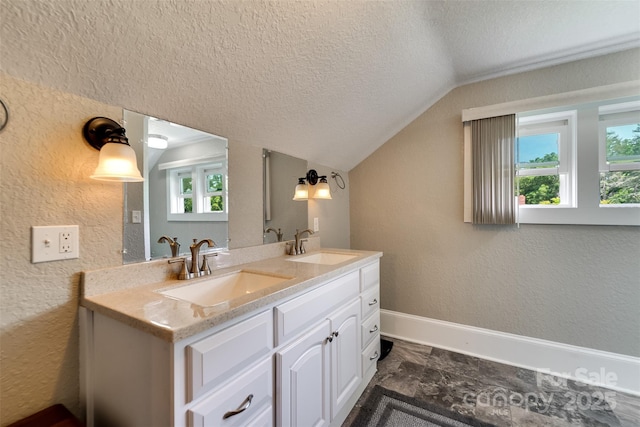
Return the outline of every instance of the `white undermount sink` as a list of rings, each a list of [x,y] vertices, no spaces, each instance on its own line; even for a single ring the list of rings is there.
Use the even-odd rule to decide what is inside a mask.
[[[357,255],[329,252],[318,252],[312,254],[292,257],[287,259],[289,261],[296,262],[317,264],[328,265],[332,265],[341,263],[352,259],[357,257]]]
[[[294,278],[293,277],[273,275],[272,274],[246,271],[239,271],[231,274],[214,277],[208,280],[202,280],[182,286],[158,292],[166,296],[175,298],[196,304],[202,306],[211,306],[238,298],[275,285]]]

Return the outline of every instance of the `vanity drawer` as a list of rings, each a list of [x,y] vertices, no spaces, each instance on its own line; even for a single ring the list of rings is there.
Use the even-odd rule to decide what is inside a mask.
[[[375,287],[363,293],[361,297],[361,313],[362,319],[367,319],[371,314],[380,309],[379,298],[379,288]]]
[[[193,427],[216,426],[225,427],[255,425],[271,425],[272,421],[273,391],[273,366],[271,357],[262,362],[242,375],[231,383],[207,397],[188,410],[189,425]],[[247,408],[243,411],[224,419],[225,414],[241,409],[243,407]],[[247,403],[249,396],[252,396],[250,403]],[[264,423],[264,419],[271,422]]]
[[[361,291],[364,291],[374,286],[379,285],[379,261],[376,261],[375,263],[364,266],[361,270]]]
[[[336,279],[316,289],[304,294],[285,303],[275,307],[276,337],[276,345],[280,345],[293,338],[301,332],[306,331],[309,327],[342,303],[357,296],[359,292],[359,271],[355,271]]]
[[[272,427],[274,424],[274,419],[273,406],[269,406],[261,413],[253,419],[249,421],[246,427]]]
[[[368,319],[363,322],[361,326],[361,335],[362,339],[361,348],[364,348],[370,344],[375,338],[379,338],[380,330],[380,315],[378,311]]]
[[[270,311],[265,311],[186,347],[187,357],[187,387],[188,401],[193,400],[219,385],[251,364],[262,356],[268,354],[273,347],[273,319]]]
[[[376,369],[377,362],[380,355],[380,339],[372,341],[362,353],[362,367],[363,379],[367,374],[371,369]]]

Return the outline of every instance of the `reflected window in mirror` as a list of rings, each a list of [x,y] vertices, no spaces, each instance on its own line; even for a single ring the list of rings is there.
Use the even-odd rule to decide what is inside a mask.
[[[159,168],[167,172],[167,218],[171,221],[227,221],[227,195],[226,191],[228,178],[225,158],[220,158],[218,162],[192,166],[171,168],[161,164]]]

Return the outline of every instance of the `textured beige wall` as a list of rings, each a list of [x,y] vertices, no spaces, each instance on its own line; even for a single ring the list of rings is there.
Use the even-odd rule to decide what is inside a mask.
[[[263,180],[262,148],[235,141],[229,141],[229,193],[240,197],[231,197],[229,201],[229,248],[233,249],[259,245],[263,244],[263,188],[262,184]]]
[[[319,234],[322,247],[331,248],[339,248],[350,249],[349,194],[349,176],[347,172],[310,162],[307,168],[316,170],[320,176],[326,175],[331,190],[332,200],[321,200],[309,199],[308,204],[309,228],[313,229],[313,222],[316,217],[319,219]],[[331,178],[331,171],[338,172],[343,177],[345,184],[345,189],[338,188],[335,180]]]
[[[616,226],[523,225],[519,228],[463,224],[463,152],[461,114],[463,109],[637,79],[640,74],[640,50],[625,52],[463,86],[452,91],[350,172],[351,186],[351,243],[353,248],[385,251],[381,263],[381,301],[384,309],[640,357],[640,263],[640,228]]]
[[[10,122],[0,134],[1,196],[0,282],[0,314],[1,324],[0,347],[0,425],[5,425],[55,403],[62,403],[74,412],[78,413],[78,335],[77,319],[79,271],[121,264],[122,224],[122,185],[92,181],[88,177],[97,164],[98,152],[84,142],[81,132],[83,124],[93,116],[121,117],[122,109],[45,88],[0,74],[0,93],[10,110]],[[30,227],[34,225],[62,225],[78,224],[80,232],[80,259],[34,264],[30,263]]]

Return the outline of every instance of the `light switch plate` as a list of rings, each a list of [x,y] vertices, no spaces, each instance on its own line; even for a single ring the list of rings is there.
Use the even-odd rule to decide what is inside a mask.
[[[32,226],[32,263],[79,258],[79,225],[65,225],[63,226]]]
[[[319,219],[318,217],[314,217],[314,232],[319,232]]]

